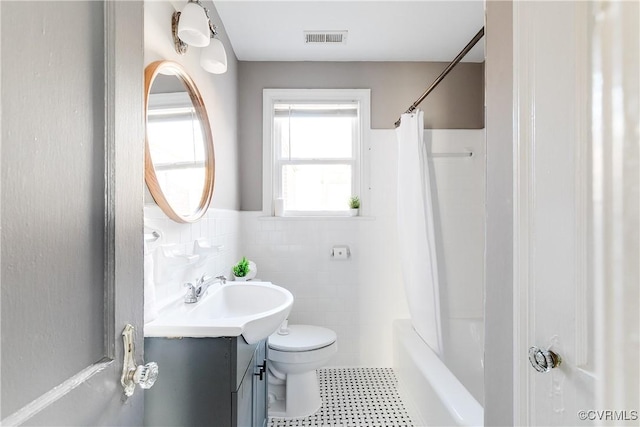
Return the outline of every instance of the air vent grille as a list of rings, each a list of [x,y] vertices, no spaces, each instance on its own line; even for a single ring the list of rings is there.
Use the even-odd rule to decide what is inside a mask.
[[[345,44],[347,39],[347,31],[304,31],[305,41],[306,44]]]

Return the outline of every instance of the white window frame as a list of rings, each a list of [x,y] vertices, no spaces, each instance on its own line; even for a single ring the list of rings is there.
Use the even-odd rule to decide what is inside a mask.
[[[359,114],[359,134],[354,144],[352,194],[360,197],[363,206],[366,206],[364,194],[364,172],[365,168],[364,155],[365,142],[369,140],[370,122],[370,89],[263,89],[263,216],[274,216],[274,199],[278,196],[274,193],[280,188],[278,182],[281,178],[275,173],[276,155],[274,133],[274,105],[278,103],[325,102],[358,102]],[[314,211],[304,212],[296,211],[290,212],[291,216],[342,216],[344,212],[334,211]],[[348,210],[347,200],[345,200],[345,214]]]

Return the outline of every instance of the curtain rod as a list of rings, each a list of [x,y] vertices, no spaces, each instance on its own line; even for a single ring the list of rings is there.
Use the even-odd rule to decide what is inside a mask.
[[[406,114],[412,113],[418,106],[437,86],[444,78],[466,55],[477,43],[484,35],[484,28],[483,26],[473,38],[454,59],[434,81],[420,97],[407,109]],[[395,123],[396,128],[400,126],[401,119],[398,119]]]

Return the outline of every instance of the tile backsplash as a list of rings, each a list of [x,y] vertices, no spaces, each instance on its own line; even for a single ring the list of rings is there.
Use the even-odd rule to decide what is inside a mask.
[[[406,304],[397,259],[388,255],[395,250],[395,225],[382,218],[309,219],[266,218],[255,212],[243,212],[243,239],[246,255],[258,265],[258,277],[285,287],[294,294],[295,302],[288,321],[294,324],[310,324],[326,327],[336,331],[338,338],[338,353],[328,366],[391,366],[391,347],[385,344],[391,342],[391,322],[394,318],[407,317]],[[331,256],[331,249],[337,245],[349,247],[351,255],[347,260],[336,259]]]
[[[166,304],[184,295],[185,291],[183,287],[183,283],[192,282],[205,273],[210,276],[224,275],[228,277],[231,271],[231,266],[235,264],[240,257],[240,212],[231,210],[215,209],[209,209],[202,219],[194,223],[180,224],[171,220],[155,205],[147,205],[144,210],[146,231],[155,230],[159,231],[161,236],[158,240],[147,244],[147,249],[153,253],[154,265],[155,293],[156,307],[160,308]],[[194,254],[194,244],[197,239],[205,239],[208,244],[219,248],[204,259],[199,259],[194,263],[186,265],[187,256]],[[186,257],[176,259],[174,268],[169,268],[166,261],[160,252],[164,249]]]

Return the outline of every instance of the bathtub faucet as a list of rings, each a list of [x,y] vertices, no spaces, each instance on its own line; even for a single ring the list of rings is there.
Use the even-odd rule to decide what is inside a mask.
[[[191,283],[185,283],[184,286],[188,288],[184,299],[185,303],[196,303],[203,297],[210,286],[216,283],[226,284],[226,277],[222,275],[214,278],[207,276],[204,273],[200,278],[196,279],[196,284],[194,285]]]

